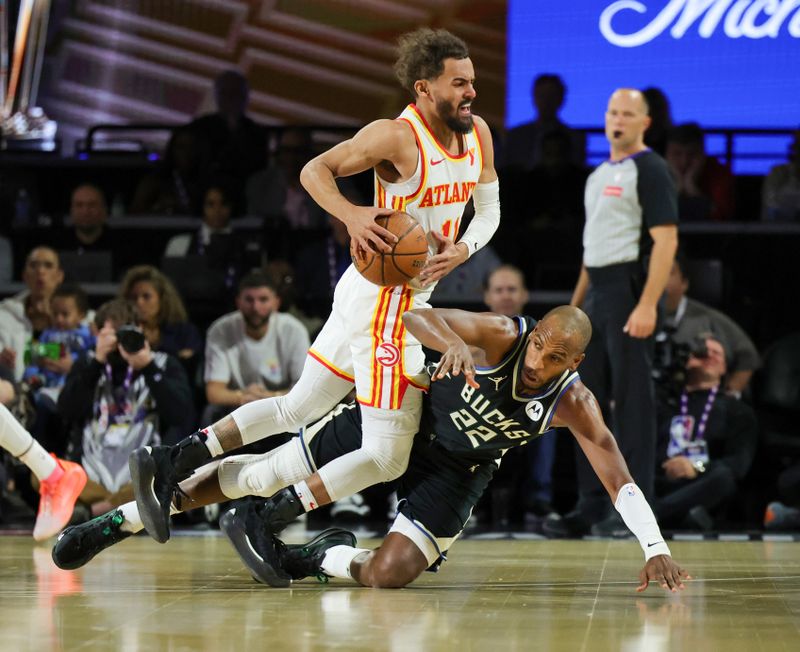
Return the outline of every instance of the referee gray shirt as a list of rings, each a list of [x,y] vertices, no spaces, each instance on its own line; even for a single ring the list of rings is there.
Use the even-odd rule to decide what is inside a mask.
[[[658,225],[678,224],[678,207],[676,186],[665,161],[656,153],[648,149],[619,161],[606,161],[595,169],[587,180],[585,191],[586,221],[583,236],[584,257],[583,262],[586,267],[601,267],[644,259],[653,247],[649,229]]]

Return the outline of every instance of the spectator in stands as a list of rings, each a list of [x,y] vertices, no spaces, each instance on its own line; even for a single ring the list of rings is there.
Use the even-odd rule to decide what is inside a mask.
[[[705,136],[700,126],[696,123],[686,123],[674,127],[669,133],[667,141],[666,157],[676,181],[679,195],[679,214],[681,219],[689,221],[707,220],[720,221],[734,219],[734,179],[729,169],[715,158],[707,155],[705,149]]]
[[[651,123],[646,131],[644,140],[646,145],[663,157],[666,153],[668,135],[674,126],[669,99],[661,89],[656,87],[650,87],[643,90],[642,93],[648,105]]]
[[[543,161],[543,140],[546,135],[555,131],[560,131],[568,137],[571,143],[571,161],[577,165],[582,166],[585,160],[585,140],[582,134],[573,131],[560,119],[559,114],[566,98],[566,87],[560,76],[548,73],[538,75],[534,80],[532,86],[532,100],[536,113],[534,120],[515,127],[508,132],[503,152],[500,168],[519,168],[528,172]]]
[[[74,189],[71,196],[70,209],[68,223],[72,228],[68,229],[64,237],[59,239],[58,245],[59,251],[76,251],[80,252],[109,251],[113,249],[110,234],[107,227],[108,212],[105,197],[101,189],[94,184],[84,183]]]
[[[203,418],[204,423],[213,422],[236,407],[252,401],[286,393],[300,377],[309,345],[309,335],[302,323],[290,314],[278,312],[281,303],[275,282],[263,272],[255,271],[248,274],[240,281],[236,301],[237,310],[216,320],[207,331],[205,365],[206,395],[210,410]]]
[[[23,374],[25,352],[42,331],[51,326],[52,320],[50,299],[55,289],[64,279],[58,255],[52,248],[40,246],[33,249],[27,256],[23,276],[26,290],[0,303],[0,365],[13,370],[15,380],[20,380]]]
[[[186,127],[174,129],[167,146],[164,158],[157,171],[147,175],[139,181],[128,213],[135,215],[149,214],[164,215],[193,216],[199,213],[200,195],[208,157],[193,131]]]
[[[190,322],[182,300],[171,281],[153,266],[141,265],[129,269],[121,283],[119,297],[132,303],[138,315],[138,321],[153,351],[165,352],[180,359],[190,372],[197,363],[197,356],[202,350],[202,340],[195,326]]]
[[[726,373],[725,348],[711,333],[703,336],[708,355],[702,357],[691,356],[688,361],[685,385],[682,389],[678,409],[661,410],[659,415],[658,446],[660,467],[657,471],[654,511],[662,526],[679,527],[684,525],[709,531],[714,525],[709,511],[721,506],[736,493],[738,484],[749,470],[755,454],[758,438],[756,418],[751,406],[723,393],[722,382]]]
[[[275,159],[269,166],[256,172],[248,179],[246,187],[247,214],[265,216],[270,223],[278,223],[295,230],[319,229],[324,223],[324,211],[317,205],[300,184],[299,177],[301,169],[314,155],[311,135],[308,130],[296,127],[291,127],[282,132]]]
[[[94,323],[98,335],[94,353],[79,358],[72,367],[58,401],[58,407],[61,417],[75,426],[75,438],[71,456],[83,466],[89,478],[79,500],[88,506],[93,517],[132,499],[128,461],[129,454],[137,448],[162,442],[173,443],[194,426],[194,410],[189,383],[182,367],[174,357],[164,352],[154,352],[141,332],[136,330],[137,316],[132,306],[123,299],[115,299],[104,304],[97,310]],[[124,339],[119,337],[120,327],[132,329],[141,336]]]
[[[738,396],[746,389],[754,371],[759,365],[759,356],[755,345],[741,327],[723,313],[687,296],[690,285],[686,273],[688,262],[684,254],[680,251],[674,260],[666,286],[663,299],[664,314],[663,327],[674,342],[690,345],[703,333],[710,333],[724,346],[727,371],[723,387],[724,392]]]
[[[29,388],[36,412],[36,417],[31,431],[35,439],[57,455],[63,455],[65,447],[62,425],[56,417],[56,402],[67,375],[76,359],[94,348],[94,338],[85,320],[88,309],[88,299],[85,293],[79,286],[72,284],[61,284],[54,292],[51,298],[52,327],[44,330],[38,339],[38,343],[27,357],[23,379]]]
[[[789,151],[789,162],[772,168],[764,181],[762,191],[762,219],[777,221],[800,221],[800,128],[794,134],[794,138]]]
[[[245,114],[249,93],[249,87],[246,78],[237,70],[225,70],[214,80],[215,112],[196,119],[189,126],[208,156],[209,172],[215,175],[221,175],[243,180],[266,164],[266,131]]]
[[[217,268],[240,267],[243,250],[243,243],[239,242],[231,227],[231,220],[234,208],[233,197],[228,184],[224,182],[215,182],[206,187],[204,194],[202,214],[202,222],[199,229],[193,233],[180,234],[172,237],[169,241],[164,252],[164,257],[183,257],[189,255],[199,255],[207,258],[211,267]]]

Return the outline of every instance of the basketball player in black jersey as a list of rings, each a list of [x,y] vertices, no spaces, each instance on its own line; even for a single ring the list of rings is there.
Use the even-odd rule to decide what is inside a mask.
[[[407,585],[427,568],[437,570],[451,544],[457,539],[505,451],[559,426],[569,426],[626,522],[639,540],[648,561],[640,574],[640,591],[652,580],[673,591],[682,588],[686,573],[672,560],[648,504],[632,480],[612,436],[603,421],[597,402],[576,373],[592,331],[589,320],[580,309],[564,306],[552,311],[541,321],[451,310],[422,310],[406,313],[403,323],[425,346],[443,353],[438,366],[432,370],[432,385],[407,471],[398,482],[399,514],[381,547],[373,551],[357,549],[354,535],[341,529],[328,530],[306,545],[287,546],[274,536],[293,516],[291,492],[283,490],[267,501],[228,512],[221,524],[253,576],[272,586],[288,586],[291,580],[313,575],[352,578],[366,586],[395,587]],[[360,445],[360,419],[357,406],[340,406],[324,419],[304,429],[294,445],[302,445],[309,463],[309,475],[318,466]],[[92,523],[66,530],[54,549],[53,558],[60,567],[78,567],[113,542]],[[193,500],[191,508],[219,499],[215,471],[202,471],[180,485]],[[119,532],[123,525],[110,517],[103,531]]]

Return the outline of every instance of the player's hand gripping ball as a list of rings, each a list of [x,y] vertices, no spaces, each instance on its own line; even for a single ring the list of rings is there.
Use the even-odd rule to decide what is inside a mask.
[[[369,281],[381,286],[395,286],[407,283],[421,272],[428,255],[428,247],[425,232],[419,223],[412,216],[400,211],[396,211],[390,215],[376,217],[377,223],[397,236],[398,240],[389,253],[379,253],[357,250],[351,244],[351,259],[356,269]]]

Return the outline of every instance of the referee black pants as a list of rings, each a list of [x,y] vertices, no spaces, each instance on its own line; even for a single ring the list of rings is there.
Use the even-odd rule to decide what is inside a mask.
[[[592,322],[593,334],[579,371],[583,382],[596,396],[634,480],[649,499],[653,497],[656,430],[655,395],[652,375],[653,353],[653,338],[635,339],[622,331],[638,301],[643,287],[643,276],[639,262],[634,262],[589,269],[590,284],[583,307]],[[580,448],[576,446],[576,459],[579,499],[578,508],[589,522],[597,522],[609,514],[610,506],[607,494]]]

